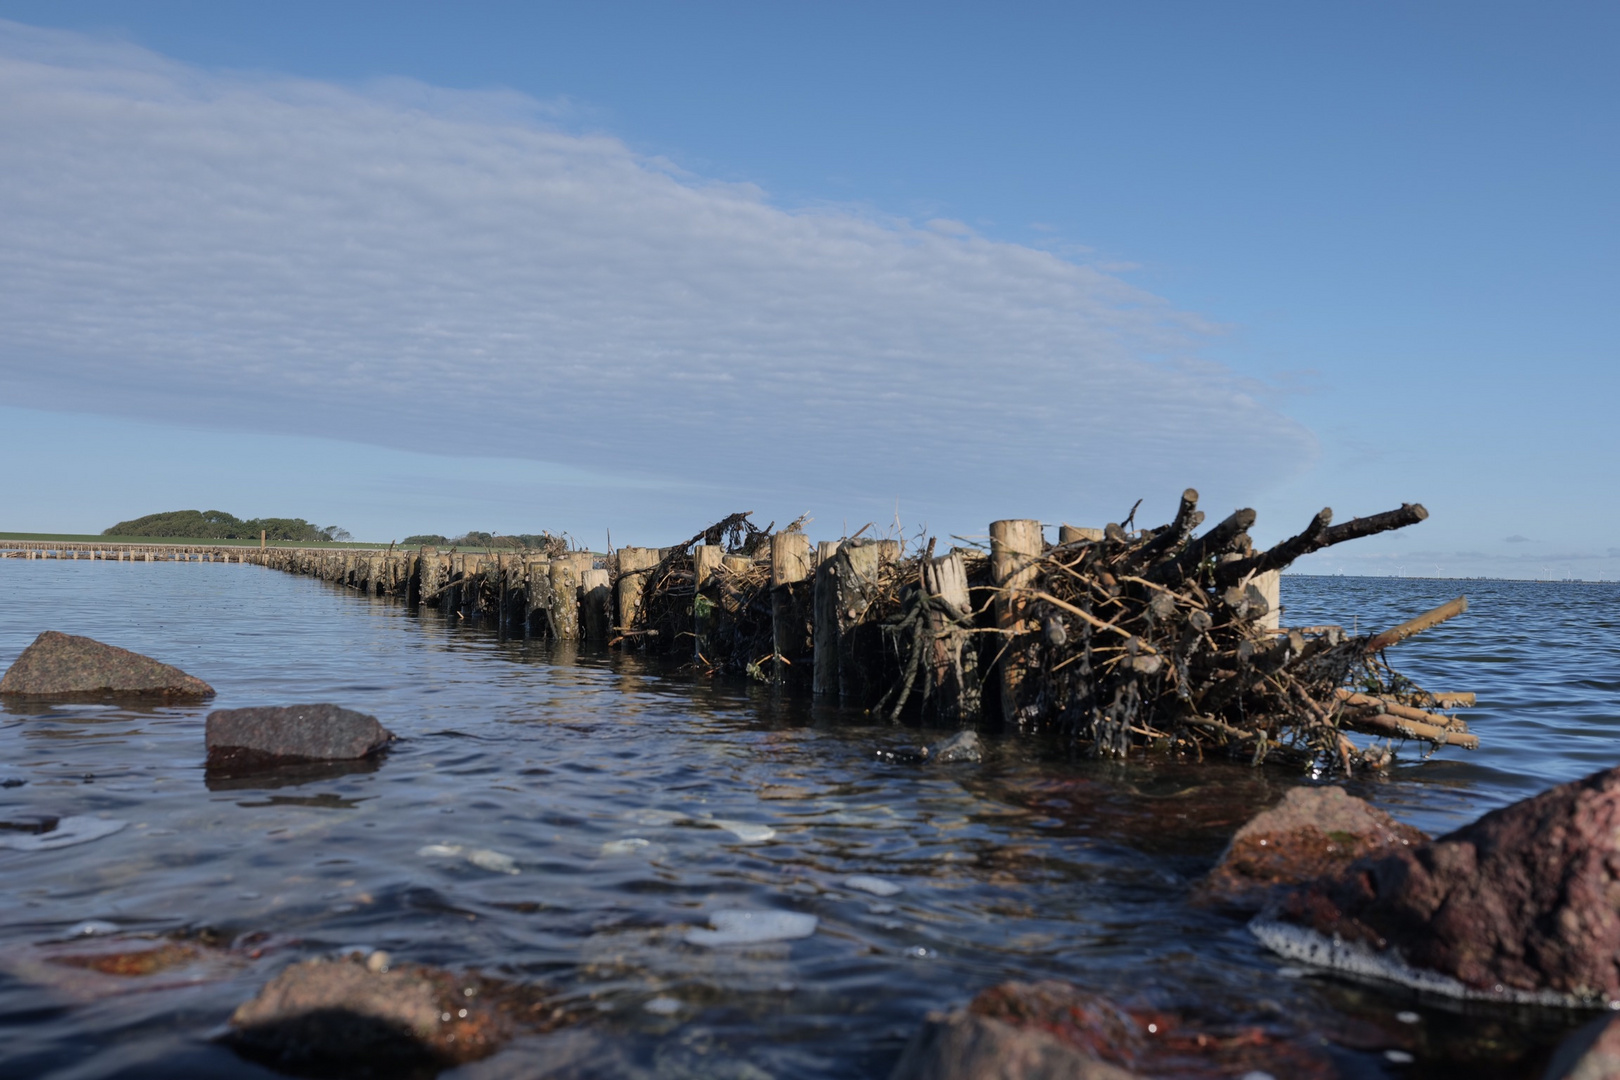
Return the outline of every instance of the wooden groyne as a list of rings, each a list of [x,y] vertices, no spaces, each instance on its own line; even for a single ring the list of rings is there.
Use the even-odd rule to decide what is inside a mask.
[[[253,550],[244,546],[222,545],[103,543],[80,541],[0,540],[0,558],[158,562],[224,562],[245,564],[251,561],[247,556]]]
[[[1252,510],[1239,510],[1200,535],[1196,491],[1186,491],[1174,521],[1159,528],[1061,526],[1053,545],[1035,520],[992,522],[987,545],[936,552],[936,544],[854,536],[814,544],[796,523],[784,530],[758,529],[745,513],[732,515],[677,545],[606,552],[353,549],[48,543],[6,544],[8,556],[236,562],[297,574],[491,628],[504,637],[547,638],[665,654],[704,674],[736,674],[794,692],[828,696],[890,720],[1058,733],[1097,752],[1116,755],[1146,750],[1200,758],[1213,750],[1258,762],[1272,756],[1343,772],[1384,764],[1391,746],[1357,747],[1343,732],[1471,748],[1478,743],[1462,721],[1439,711],[1472,703],[1468,694],[1429,694],[1387,666],[1383,650],[1466,609],[1460,599],[1381,634],[1349,635],[1340,626],[1282,627],[1279,575],[1295,558],[1334,544],[1423,521],[1428,512],[1415,505],[1334,526],[1324,509],[1302,532],[1263,552],[1251,546]]]

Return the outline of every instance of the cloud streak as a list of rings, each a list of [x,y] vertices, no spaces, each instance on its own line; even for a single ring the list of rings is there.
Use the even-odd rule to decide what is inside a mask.
[[[403,81],[357,87],[198,70],[125,45],[0,22],[0,324],[5,325],[0,390],[12,406],[93,412],[557,462],[654,478],[698,476],[739,498],[770,491],[801,500],[906,498],[973,516],[1016,494],[1041,513],[1042,500],[1172,495],[1189,481],[1247,497],[1314,456],[1311,434],[1257,402],[1240,378],[1196,358],[1209,326],[1111,274],[1027,247],[989,240],[954,222],[909,223],[846,207],[781,208],[756,189],[695,178],[604,135],[562,130],[543,104],[514,94],[450,92]]]

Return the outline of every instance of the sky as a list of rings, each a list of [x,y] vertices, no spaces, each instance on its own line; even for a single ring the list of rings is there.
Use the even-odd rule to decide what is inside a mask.
[[[91,533],[141,513],[186,508],[305,518],[381,542],[423,532],[566,532],[588,545],[677,542],[736,509],[781,523],[809,513],[813,537],[833,538],[864,525],[978,538],[1004,516],[1088,525],[1166,521],[1189,484],[1212,519],[1252,505],[1261,544],[1292,534],[1325,504],[1342,520],[1420,501],[1432,515],[1420,526],[1314,555],[1298,568],[1327,573],[1617,578],[1620,562],[1613,403],[1620,399],[1620,64],[1620,8],[1612,4],[727,4],[0,2],[0,422],[13,456],[0,482],[0,530]]]

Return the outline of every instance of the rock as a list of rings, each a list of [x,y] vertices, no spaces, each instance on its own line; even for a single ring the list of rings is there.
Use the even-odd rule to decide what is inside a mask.
[[[199,937],[128,935],[109,923],[91,933],[92,924],[83,924],[66,940],[32,944],[12,942],[0,957],[0,974],[75,1001],[86,1002],[128,994],[146,994],[235,978],[249,962],[245,955],[218,947]]]
[[[1620,1000],[1620,793],[1620,767],[1566,784],[1493,812],[1452,833],[1422,845],[1391,846],[1335,875],[1287,892],[1252,928],[1261,940],[1286,955],[1463,995],[1556,1002]]]
[[[45,851],[90,842],[115,834],[126,827],[128,821],[84,815],[59,818],[44,816],[31,819],[35,827],[23,828],[0,827],[0,849],[27,851]]]
[[[982,743],[974,731],[962,731],[927,747],[907,747],[895,750],[881,749],[876,752],[877,760],[895,764],[918,764],[929,763],[946,764],[968,762],[978,762],[982,760]]]
[[[75,699],[128,696],[198,699],[214,696],[211,686],[179,669],[134,652],[90,639],[47,630],[25,649],[0,680],[0,695],[60,699]]]
[[[1135,1074],[1089,1056],[1038,1029],[1020,1028],[961,1009],[948,1014],[931,1013],[911,1040],[890,1080],[1130,1080]]]
[[[1328,1056],[1253,1025],[1194,1025],[1158,1010],[1124,1007],[1099,994],[1056,980],[1032,983],[1008,982],[980,992],[967,1007],[947,1014],[931,1014],[909,1044],[890,1080],[1059,1080],[1126,1080],[1130,1077],[1172,1075],[1188,1080],[1224,1078],[1259,1073],[1305,1080],[1338,1075]]]
[[[1279,804],[1258,814],[1237,831],[1213,871],[1193,888],[1194,902],[1257,912],[1287,888],[1338,872],[1358,858],[1381,853],[1393,846],[1407,847],[1427,841],[1427,835],[1337,787],[1293,787]]]
[[[1576,1030],[1561,1043],[1543,1075],[1543,1080],[1620,1080],[1620,1017],[1610,1015],[1601,1017]]]
[[[545,994],[478,977],[420,965],[371,965],[357,956],[336,960],[310,960],[288,967],[232,1015],[225,1040],[243,1056],[295,1074],[366,1076],[431,1075],[439,1069],[485,1057],[523,1028],[542,1029],[555,1023],[561,1013],[545,1011]]]
[[[969,730],[959,732],[927,748],[924,753],[927,760],[935,763],[944,764],[964,762],[978,762],[982,760],[982,749],[980,739],[975,732]]]
[[[210,768],[267,766],[289,763],[359,759],[367,757],[384,747],[395,737],[372,716],[330,704],[309,704],[280,707],[260,707],[213,711],[206,719],[207,764]]]

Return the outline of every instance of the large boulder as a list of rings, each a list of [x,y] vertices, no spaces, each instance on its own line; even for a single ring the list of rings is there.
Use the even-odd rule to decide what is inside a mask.
[[[362,759],[384,748],[394,737],[375,717],[335,705],[322,703],[274,707],[256,707],[213,711],[206,720],[207,765],[214,769]]]
[[[1258,911],[1288,888],[1340,871],[1357,859],[1425,842],[1429,837],[1339,787],[1293,787],[1277,805],[1260,813],[1238,829],[1215,868],[1193,888],[1194,902],[1246,911]]]
[[[1465,994],[1526,999],[1612,1001],[1620,999],[1620,770],[1601,772],[1492,812],[1469,825],[1426,844],[1388,847],[1383,853],[1359,860],[1343,871],[1290,892],[1253,925],[1260,939],[1284,954]]]
[[[1303,1080],[1336,1076],[1331,1060],[1320,1051],[1251,1024],[1193,1023],[1157,1009],[1124,1006],[1081,987],[1053,979],[1033,983],[1009,982],[983,990],[965,1007],[951,1012],[930,1014],[908,1045],[890,1080],[1129,1080],[1133,1077],[1172,1075],[1188,1080],[1213,1080],[1257,1072]]]
[[[179,669],[140,654],[83,637],[46,630],[24,651],[0,679],[0,695],[72,700],[123,695],[183,699],[199,699],[214,696],[213,687]]]
[[[225,1040],[241,1055],[293,1074],[391,1077],[432,1074],[440,1069],[487,1056],[520,1030],[542,1030],[559,1022],[561,1011],[547,1009],[545,992],[421,965],[391,965],[384,954],[375,953],[368,959],[310,960],[286,968],[252,999],[234,1010]]]

